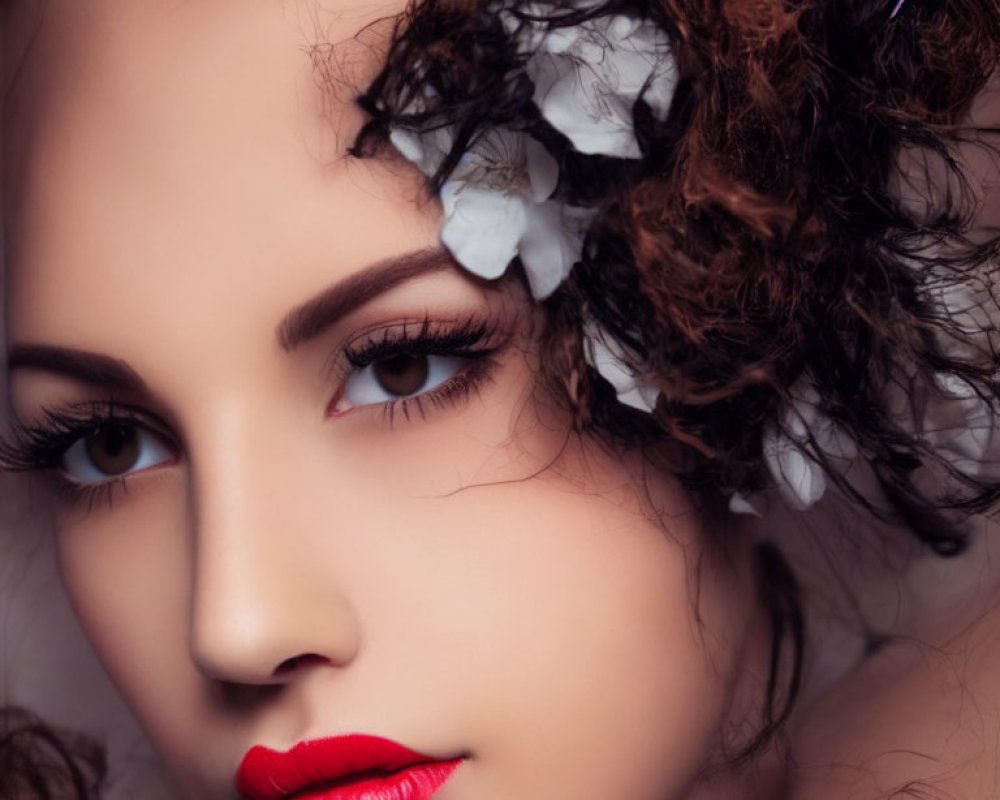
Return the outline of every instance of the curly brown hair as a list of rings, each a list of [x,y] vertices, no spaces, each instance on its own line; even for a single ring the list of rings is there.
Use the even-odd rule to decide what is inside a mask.
[[[694,491],[715,496],[760,491],[768,481],[761,441],[767,428],[783,426],[782,415],[803,378],[815,386],[820,411],[856,442],[887,503],[858,490],[810,438],[810,453],[841,488],[874,513],[910,529],[942,554],[958,552],[964,543],[962,515],[988,507],[1000,494],[1000,484],[938,453],[923,431],[925,402],[943,395],[942,380],[957,380],[997,414],[995,322],[981,320],[975,331],[941,307],[942,293],[959,286],[976,296],[967,313],[992,303],[991,282],[1000,244],[996,234],[973,241],[974,193],[958,156],[958,145],[998,133],[963,123],[971,103],[995,71],[1000,53],[1000,5],[979,0],[920,0],[895,9],[887,0],[617,0],[571,4],[505,3],[494,0],[417,0],[398,21],[386,65],[358,102],[371,116],[355,143],[354,154],[369,156],[386,146],[392,128],[453,128],[455,146],[429,184],[438,190],[471,142],[493,125],[522,130],[543,142],[561,165],[558,198],[599,209],[580,263],[548,303],[545,363],[585,427],[647,449]],[[634,108],[635,131],[643,156],[635,161],[579,154],[538,112],[514,20],[554,29],[615,13],[654,21],[670,38],[679,78],[668,117],[659,120],[641,99]],[[609,385],[586,367],[580,340],[586,314],[634,352],[636,371],[662,391],[654,416],[619,406]],[[907,193],[897,188],[901,154],[918,154],[928,175],[908,175]]]
[[[0,797],[12,800],[98,800],[106,771],[105,753],[101,747],[86,737],[55,729],[30,712],[14,706],[2,706],[0,710]]]

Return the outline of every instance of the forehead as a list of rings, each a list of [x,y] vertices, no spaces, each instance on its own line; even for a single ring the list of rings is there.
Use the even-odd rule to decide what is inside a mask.
[[[23,144],[27,130],[37,151],[45,134],[91,134],[94,120],[112,117],[123,135],[147,134],[153,128],[172,138],[180,121],[196,135],[212,129],[220,136],[239,125],[261,121],[261,111],[274,112],[273,101],[308,112],[317,112],[323,93],[311,65],[321,59],[325,76],[343,82],[343,97],[350,98],[351,85],[363,85],[389,24],[400,2],[374,3],[357,0],[252,0],[244,2],[157,0],[89,0],[60,4],[45,0],[19,0],[0,6],[4,52],[0,64],[4,86],[15,84],[4,114],[15,119],[8,141]],[[21,161],[27,152],[9,154]]]
[[[247,303],[293,303],[316,288],[310,263],[331,279],[338,268],[349,270],[414,247],[414,239],[436,240],[436,231],[413,211],[415,193],[388,189],[385,172],[398,185],[398,168],[349,160],[344,153],[362,119],[350,99],[377,67],[379,50],[398,5],[347,0],[340,2],[91,0],[71,3],[45,3],[18,82],[6,155],[10,322],[17,336],[47,340],[67,334],[78,345],[104,346],[99,323],[113,310],[120,317],[146,300],[197,316],[199,303],[243,292]],[[86,326],[75,325],[81,297],[88,297],[95,312]],[[148,303],[131,318],[115,322],[148,323]]]

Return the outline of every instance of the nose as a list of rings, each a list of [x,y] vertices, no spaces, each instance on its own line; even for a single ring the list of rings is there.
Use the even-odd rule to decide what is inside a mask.
[[[301,665],[321,663],[344,667],[356,657],[361,645],[361,629],[354,609],[338,578],[345,566],[332,557],[329,545],[333,520],[326,518],[307,488],[310,483],[295,465],[295,447],[278,435],[267,436],[273,425],[253,424],[234,413],[226,425],[215,427],[212,433],[191,447],[190,490],[193,496],[194,566],[192,597],[191,652],[196,667],[209,678],[238,684],[263,685],[287,682]]]

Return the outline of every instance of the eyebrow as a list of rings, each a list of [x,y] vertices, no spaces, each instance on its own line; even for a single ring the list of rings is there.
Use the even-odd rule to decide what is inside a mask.
[[[60,374],[88,384],[137,393],[146,391],[146,384],[136,371],[124,361],[100,354],[70,348],[36,344],[14,344],[8,354],[8,372],[18,369],[38,369]]]
[[[289,312],[278,326],[276,335],[282,348],[288,352],[316,337],[348,313],[402,283],[422,275],[450,268],[454,262],[444,248],[427,248],[381,261],[335,284]],[[66,376],[84,383],[137,394],[147,392],[146,382],[127,362],[103,354],[52,345],[15,343],[11,346],[7,360],[8,373],[18,369],[37,369]]]
[[[380,295],[402,283],[423,275],[449,268],[454,264],[449,253],[439,246],[415,251],[381,261],[339,282],[292,310],[278,326],[276,334],[282,349],[290,351],[319,335],[344,316]]]

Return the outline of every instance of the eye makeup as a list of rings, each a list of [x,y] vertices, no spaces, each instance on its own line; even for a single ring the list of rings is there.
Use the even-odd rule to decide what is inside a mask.
[[[16,421],[8,438],[0,441],[0,467],[14,471],[45,473],[58,499],[68,505],[92,508],[101,503],[111,503],[115,489],[123,489],[127,476],[154,467],[177,463],[181,449],[165,423],[144,409],[108,400],[66,404],[42,410],[43,422],[31,424]]]
[[[366,410],[379,416],[366,424],[388,424],[391,430],[399,420],[414,422],[427,419],[433,412],[457,409],[490,381],[503,362],[498,356],[511,345],[518,315],[478,311],[451,320],[428,316],[372,326],[355,334],[339,345],[326,362],[334,389],[325,414],[332,422],[355,413],[362,425]],[[50,405],[39,409],[40,422],[15,421],[8,437],[0,442],[0,467],[10,470],[42,473],[64,506],[91,509],[100,504],[110,504],[136,473],[177,463],[183,456],[182,440],[163,419],[140,405],[116,401],[112,398]],[[364,380],[364,392],[356,388]]]
[[[339,388],[327,409],[328,416],[337,417],[367,407],[377,408],[391,424],[398,414],[408,421],[415,415],[425,419],[431,409],[445,409],[460,404],[489,380],[499,365],[494,356],[507,346],[511,337],[510,329],[495,319],[473,316],[454,321],[425,319],[379,326],[356,335],[345,343],[334,371],[339,374]],[[352,382],[367,376],[370,386],[367,397],[377,397],[370,387],[378,382],[386,400],[358,403],[352,395]],[[409,387],[404,382],[390,380],[404,369],[416,374],[414,382],[422,385]],[[438,377],[426,376],[435,359],[438,363]]]

